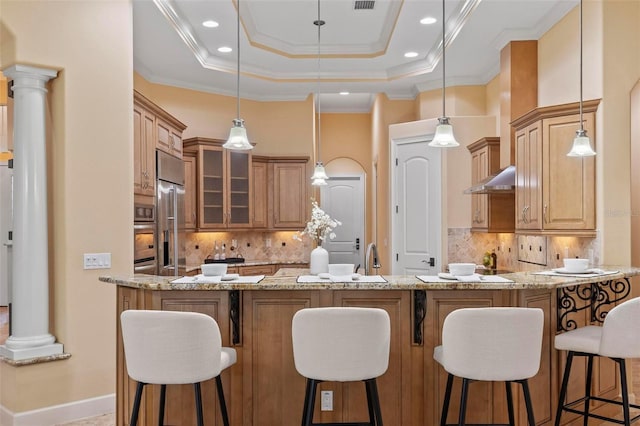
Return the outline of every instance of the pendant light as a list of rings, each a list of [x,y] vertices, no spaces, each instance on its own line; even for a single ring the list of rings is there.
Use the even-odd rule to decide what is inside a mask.
[[[445,53],[446,49],[445,42],[445,0],[443,0],[442,3],[442,103],[443,113],[442,117],[438,118],[438,123],[434,137],[432,141],[428,145],[432,147],[445,148],[457,147],[459,144],[456,140],[453,133],[453,129],[445,112],[445,67],[446,63],[445,58]]]
[[[237,110],[236,119],[233,120],[233,125],[230,131],[228,140],[223,144],[223,148],[233,150],[251,150],[253,147],[248,140],[245,126],[244,125],[244,120],[240,118],[240,0],[237,0],[237,100]]]
[[[318,29],[318,66],[317,89],[317,121],[318,125],[317,136],[317,160],[315,165],[314,172],[311,178],[313,186],[322,186],[327,185],[326,181],[328,177],[325,171],[323,163],[321,160],[321,152],[320,148],[321,142],[321,122],[320,87],[320,37],[321,27],[326,22],[320,19],[320,0],[318,0],[318,17],[314,24]]]
[[[579,15],[580,41],[580,101],[579,105],[580,127],[576,132],[576,136],[574,139],[572,147],[567,156],[574,157],[580,157],[595,156],[596,152],[592,149],[589,138],[583,124],[583,45],[582,47],[583,41],[583,25],[582,0],[580,0]]]

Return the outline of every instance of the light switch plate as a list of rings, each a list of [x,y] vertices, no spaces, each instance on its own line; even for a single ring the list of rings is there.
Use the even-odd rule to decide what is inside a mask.
[[[111,253],[85,253],[83,256],[83,266],[85,270],[90,269],[107,269],[111,268]]]

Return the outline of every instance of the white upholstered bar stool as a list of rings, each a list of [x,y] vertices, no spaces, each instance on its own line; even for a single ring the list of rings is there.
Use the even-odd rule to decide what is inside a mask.
[[[220,375],[221,371],[234,364],[237,358],[235,348],[222,348],[219,328],[215,320],[209,316],[202,313],[143,310],[128,310],[121,313],[120,317],[126,364],[129,376],[138,382],[130,425],[136,426],[143,389],[146,384],[161,384],[159,415],[159,424],[163,425],[166,387],[169,384],[194,384],[197,421],[198,426],[203,426],[203,415],[200,382],[215,378],[223,422],[225,426],[229,423]]]
[[[473,381],[504,381],[506,385],[507,406],[510,426],[515,424],[511,386],[511,382],[521,383],[523,390],[529,426],[535,426],[534,415],[527,380],[537,374],[540,364],[544,318],[542,309],[528,308],[490,307],[492,308],[464,308],[453,311],[445,319],[442,331],[442,345],[434,348],[434,359],[443,366],[448,375],[440,425],[446,425],[454,375],[463,379],[458,421],[457,425],[465,425],[466,407],[469,384]]]
[[[298,311],[293,317],[292,330],[294,360],[297,371],[307,379],[302,421],[303,426],[313,425],[314,406],[317,384],[324,381],[344,382],[355,381],[364,381],[368,405],[369,423],[322,423],[327,426],[337,424],[383,426],[376,379],[387,371],[390,346],[390,321],[388,313],[384,309],[372,308],[342,307],[330,307],[328,308],[309,308]]]
[[[564,350],[568,351],[555,422],[556,426],[560,424],[562,411],[566,411],[583,415],[585,426],[590,417],[626,425],[638,419],[640,415],[630,418],[630,407],[640,410],[640,406],[629,403],[625,359],[630,358],[640,358],[640,298],[634,298],[614,307],[606,316],[602,326],[585,326],[560,334],[556,336],[554,345],[557,350]],[[620,373],[622,401],[607,399],[591,395],[591,381],[593,362],[593,357],[608,357],[619,365]],[[574,356],[587,356],[587,371],[584,397],[565,404],[565,400],[571,367]],[[622,406],[624,421],[595,414],[589,411],[591,399]],[[584,410],[579,410],[573,407],[584,402]]]

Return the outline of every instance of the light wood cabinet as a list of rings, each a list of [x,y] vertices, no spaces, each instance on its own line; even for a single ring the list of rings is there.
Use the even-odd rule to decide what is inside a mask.
[[[258,265],[254,266],[238,266],[239,274],[243,276],[261,275],[272,276],[276,271],[276,265]]]
[[[310,204],[307,196],[309,189],[310,181],[307,175],[307,170],[308,157],[276,157],[254,156],[252,164],[253,175],[252,216],[252,228],[257,229],[286,230],[300,230],[304,228],[308,219],[308,208]]]
[[[567,157],[566,154],[570,151],[576,131],[580,125],[578,103],[536,109],[511,123],[516,130],[516,232],[588,236],[595,236],[595,157]],[[583,126],[595,144],[595,113],[599,100],[584,101]]]
[[[184,189],[185,193],[184,198],[185,229],[190,230],[194,230],[197,226],[197,205],[196,201],[197,185],[197,161],[196,154],[192,152],[188,152],[183,156],[185,181]]]
[[[140,93],[134,90],[134,107],[133,112],[134,120],[134,194],[155,196],[155,190],[156,148],[178,157],[182,157],[182,132],[186,129],[185,125]]]
[[[472,194],[472,232],[514,232],[514,225],[515,195],[511,193],[496,193],[494,194]],[[500,137],[485,137],[471,144],[467,147],[471,154],[472,160],[472,185],[497,172],[500,167]]]
[[[185,152],[195,152],[197,159],[197,198],[198,212],[197,217],[198,229],[248,228],[251,226],[252,208],[251,200],[252,184],[251,151],[231,151],[221,148],[224,141],[220,140],[204,138],[191,138],[184,141]]]
[[[270,227],[276,229],[301,229],[305,227],[308,219],[308,212],[310,203],[307,195],[310,182],[306,169],[307,167],[308,157],[280,157],[271,159],[271,190],[272,220]]]
[[[134,102],[134,194],[155,196],[155,131],[154,116],[141,105]]]
[[[269,214],[268,202],[269,198],[268,191],[268,168],[269,157],[257,156],[253,156],[252,161],[252,166],[253,192],[251,198],[253,207],[252,214],[252,228],[257,229],[268,228],[269,224],[268,218]]]
[[[183,149],[182,134],[182,130],[178,130],[175,126],[160,118],[158,118],[156,122],[157,127],[156,132],[157,137],[156,142],[156,148],[169,154],[180,158],[182,157]]]

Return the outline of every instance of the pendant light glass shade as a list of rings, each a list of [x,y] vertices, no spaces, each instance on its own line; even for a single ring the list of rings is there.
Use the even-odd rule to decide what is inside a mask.
[[[228,140],[221,146],[225,149],[236,150],[251,150],[253,147],[248,140],[246,129],[244,125],[244,120],[240,118],[240,39],[240,0],[238,0],[237,5],[237,94],[236,101],[237,110],[236,119],[233,120],[233,125],[230,130]]]
[[[446,45],[445,38],[446,34],[445,21],[445,0],[443,0],[442,3],[442,103],[443,115],[438,120],[439,124],[436,128],[435,134],[433,139],[427,146],[439,148],[450,148],[459,146],[459,143],[457,142],[453,133],[453,128],[450,123],[445,111],[445,70],[446,58],[445,54],[446,50]]]
[[[566,155],[572,157],[580,157],[595,156],[596,152],[592,149],[589,138],[586,134],[586,130],[580,129],[576,131],[576,137],[574,138],[573,145],[571,151]]]
[[[223,144],[223,148],[227,149],[236,150],[249,150],[253,148],[253,147],[248,140],[246,130],[244,126],[244,120],[240,119],[233,119],[233,126],[230,130],[228,140]]]
[[[314,170],[314,172],[311,178],[313,182],[312,181],[312,185],[316,186],[321,185],[327,185],[326,180],[330,178],[326,174],[322,161],[317,161]]]
[[[576,137],[574,138],[572,147],[567,156],[572,157],[582,157],[595,156],[596,152],[592,149],[589,138],[586,133],[587,133],[583,126],[583,45],[583,34],[582,11],[582,0],[580,0],[579,18],[580,36],[580,101],[579,105],[580,123],[580,128],[576,132]]]
[[[453,127],[449,123],[449,117],[443,117],[438,119],[439,123],[436,130],[433,140],[427,145],[432,147],[447,148],[460,146],[458,142],[457,142],[453,133]]]

